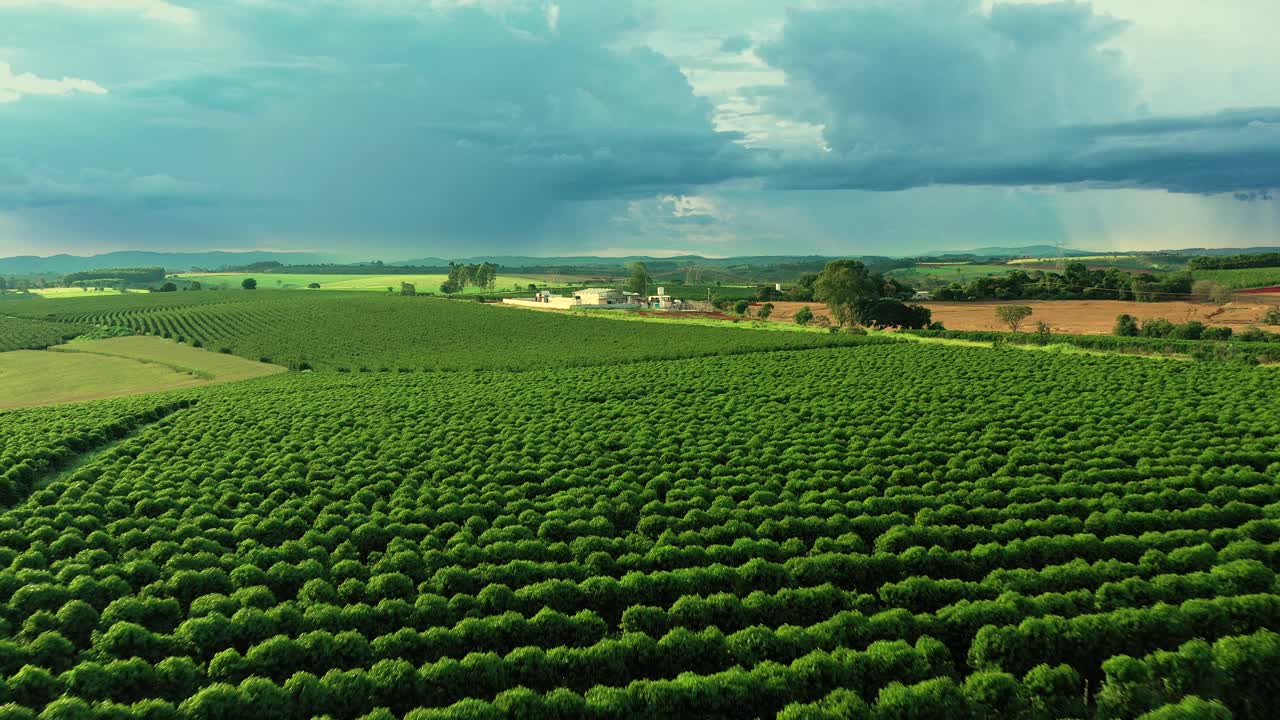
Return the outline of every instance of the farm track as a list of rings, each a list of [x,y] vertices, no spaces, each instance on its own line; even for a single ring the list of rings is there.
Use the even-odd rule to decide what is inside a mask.
[[[92,447],[82,449],[78,453],[51,463],[45,470],[29,481],[30,485],[25,496],[10,504],[15,505],[23,501],[32,494],[54,483],[70,480],[77,472],[126,443],[141,436],[146,432],[173,420],[184,411],[194,408],[197,401],[192,399],[189,404],[175,405],[163,409],[158,417],[150,418],[140,418],[120,434]]]

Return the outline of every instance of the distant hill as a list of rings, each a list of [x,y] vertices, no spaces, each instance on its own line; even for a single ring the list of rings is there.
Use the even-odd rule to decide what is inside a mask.
[[[1261,246],[1257,247],[1237,248],[1189,248],[1165,251],[1168,254],[1186,256],[1212,256],[1246,254],[1254,254],[1280,252],[1280,247],[1268,246]]]
[[[637,255],[633,256],[551,256],[547,257],[494,255],[463,258],[451,260],[460,263],[473,263],[492,262],[504,268],[533,268],[594,267],[615,269],[640,260],[650,267],[684,267],[690,265],[698,265],[704,267],[723,267],[753,265],[773,265],[820,262],[836,258],[816,255],[796,256],[739,256],[723,258],[711,258],[695,255],[657,257]],[[417,258],[392,263],[398,265],[427,266],[447,265],[449,261],[441,258]]]
[[[327,254],[259,251],[236,252],[220,251],[196,253],[131,251],[120,251],[90,256],[80,256],[61,254],[47,257],[23,256],[0,258],[0,275],[63,274],[114,267],[163,267],[171,271],[186,271],[194,266],[214,270],[229,266],[244,265],[259,262],[277,261],[286,264],[299,264],[336,262],[337,256]]]
[[[930,256],[963,256],[986,257],[1056,257],[1058,250],[1057,246],[1040,244],[1036,245],[1009,247],[989,247],[966,250],[953,250],[926,254]],[[1067,248],[1062,248],[1063,257],[1095,255],[1098,251],[1085,251]]]
[[[1054,257],[1058,253],[1054,245],[1039,244],[1013,247],[989,247],[903,256],[863,255],[824,256],[805,255],[747,256],[712,258],[695,255],[656,257],[639,255],[618,257],[590,256],[554,256],[550,257],[491,255],[452,259],[460,263],[492,262],[509,271],[540,269],[568,274],[619,274],[632,261],[644,261],[652,273],[672,273],[695,266],[704,270],[726,273],[725,279],[748,275],[762,279],[770,275],[766,268],[785,270],[783,274],[816,271],[827,261],[841,257],[856,257],[874,266],[893,266],[908,257],[940,257],[977,260],[996,257]],[[175,252],[122,251],[89,256],[62,254],[47,257],[23,256],[0,258],[0,275],[8,276],[33,274],[56,275],[114,267],[163,267],[170,271],[186,271],[196,267],[213,270],[273,261],[289,266],[301,266],[330,264],[365,265],[334,254],[298,252],[251,251]],[[1190,248],[1159,251],[1163,255],[1183,257],[1248,253],[1280,252],[1280,246],[1243,248]],[[439,257],[423,257],[385,263],[393,266],[445,267],[451,260]],[[1065,257],[1094,255],[1101,252],[1062,248]],[[1114,249],[1107,254],[1125,252]]]

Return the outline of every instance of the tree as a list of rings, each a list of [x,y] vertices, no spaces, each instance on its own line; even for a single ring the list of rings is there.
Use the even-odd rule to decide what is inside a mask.
[[[450,294],[461,291],[465,287],[467,272],[467,266],[450,262],[449,265],[448,280],[440,286],[443,293]]]
[[[318,289],[322,286],[317,282],[312,282],[307,285],[308,290],[309,289]]]
[[[647,287],[651,281],[651,277],[648,272],[646,264],[640,260],[629,264],[630,276],[627,283],[627,289],[631,292],[642,295],[646,295]]]
[[[928,308],[918,305],[907,305],[893,298],[865,298],[855,303],[853,310],[854,320],[860,325],[882,327],[897,327],[909,329],[920,329],[929,326],[931,319],[931,312]]]
[[[1043,321],[1036,321],[1036,334],[1045,335],[1051,334],[1052,330],[1050,323]]]
[[[1271,306],[1265,313],[1262,321],[1268,325],[1280,325],[1280,306]]]
[[[755,295],[756,299],[762,301],[781,300],[783,297],[783,293],[772,286],[761,286],[757,288]]]
[[[0,295],[6,294],[8,285],[6,279],[0,276]]]
[[[1113,332],[1115,336],[1134,337],[1139,336],[1139,325],[1136,319],[1132,316],[1128,314],[1122,314],[1117,317]]]
[[[758,308],[756,314],[759,319],[767,319],[772,313],[774,309],[774,304],[766,302]]]
[[[257,281],[252,278],[245,278],[241,284],[242,288],[246,290],[255,290],[257,287]]]
[[[735,313],[739,315],[745,315],[748,313],[750,306],[750,302],[746,300],[741,300],[735,303],[734,308]]]
[[[826,303],[839,324],[846,325],[855,322],[855,305],[862,300],[880,298],[883,280],[881,276],[868,271],[864,263],[857,260],[837,260],[829,262],[814,283],[814,300]]]
[[[808,306],[804,306],[794,315],[793,319],[796,324],[803,326],[808,325],[813,320],[814,316],[812,312]]]
[[[1033,311],[1029,306],[1021,305],[1001,305],[996,308],[995,313],[998,319],[1008,325],[1011,331],[1016,333],[1024,320],[1032,315]]]
[[[161,292],[176,292],[178,289],[176,284],[172,282],[167,282],[158,290]]]
[[[203,289],[201,282],[197,281],[191,281],[189,289],[195,291],[199,291]]]
[[[1144,337],[1165,338],[1170,336],[1173,332],[1176,326],[1171,322],[1162,318],[1146,319],[1142,324],[1139,334]]]

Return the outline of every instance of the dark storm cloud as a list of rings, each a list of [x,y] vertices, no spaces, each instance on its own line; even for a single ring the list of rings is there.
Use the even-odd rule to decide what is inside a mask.
[[[1039,5],[997,4],[987,13],[971,1],[924,2],[908,0],[850,8],[792,12],[780,40],[759,50],[764,59],[787,73],[794,86],[808,88],[819,108],[799,103],[798,119],[822,122],[831,153],[789,163],[769,180],[773,187],[896,190],[935,184],[974,185],[1078,185],[1148,188],[1190,193],[1219,193],[1280,187],[1280,111],[1270,108],[1177,118],[1141,117],[1135,83],[1119,54],[1104,45],[1127,27],[1127,23],[1096,13],[1087,3],[1064,2]],[[785,111],[784,103],[770,102],[771,112]]]
[[[1280,113],[1279,109],[1262,109],[1184,118],[1165,118],[1099,125],[1070,126],[1021,135],[1019,141],[966,148],[935,148],[927,152],[895,148],[875,152],[835,151],[805,162],[790,163],[770,179],[773,187],[799,189],[838,189],[898,190],[929,185],[972,185],[1027,186],[1073,185],[1159,189],[1173,192],[1206,194],[1266,191],[1280,186],[1280,126],[1274,120]]]
[[[466,239],[536,234],[567,205],[578,200],[673,192],[756,173],[750,154],[735,142],[739,135],[713,129],[711,102],[697,96],[676,64],[648,48],[621,49],[610,46],[642,19],[626,2],[611,3],[607,12],[594,2],[567,0],[554,15],[544,3],[515,4],[498,13],[470,7],[441,10],[405,3],[320,3],[304,8],[288,3],[231,3],[201,10],[200,21],[211,32],[238,36],[236,59],[214,55],[121,78],[97,105],[69,98],[24,103],[23,112],[0,114],[0,135],[23,140],[0,152],[30,167],[54,161],[58,183],[39,178],[0,187],[0,208],[108,199],[116,208],[135,198],[141,212],[149,208],[132,177],[189,178],[193,186],[224,189],[226,222],[201,220],[202,227],[246,225],[267,233],[370,233],[382,237],[447,239],[463,247]],[[100,167],[118,173],[117,181],[84,182],[80,175]]]
[[[651,228],[675,244],[678,228],[774,226],[760,208],[804,207],[805,200],[769,189],[846,189],[893,191],[937,185],[1147,188],[1265,200],[1280,183],[1280,109],[1266,108],[1179,117],[1149,117],[1125,57],[1111,47],[1129,25],[1081,3],[998,4],[986,11],[977,0],[836,0],[784,15],[766,0],[738,18],[696,7],[698,23],[720,23],[668,57],[645,44],[659,5],[653,0],[487,0],[477,3],[388,0],[235,0],[195,5],[183,21],[93,10],[92,2],[49,4],[0,2],[0,57],[17,75],[92,80],[107,94],[38,95],[0,88],[0,214],[18,215],[36,237],[87,236],[169,246],[290,244],[317,247],[353,239],[385,249],[431,247],[436,254],[487,249],[534,252],[538,242],[595,243],[594,233]],[[717,216],[681,216],[661,201],[628,227],[637,200],[730,191],[739,207],[722,206]],[[772,75],[756,58],[784,73],[786,84],[705,88],[748,130],[725,130],[711,99],[695,93],[689,79],[733,75],[767,83]],[[772,143],[786,124],[822,127],[823,151],[803,132]]]

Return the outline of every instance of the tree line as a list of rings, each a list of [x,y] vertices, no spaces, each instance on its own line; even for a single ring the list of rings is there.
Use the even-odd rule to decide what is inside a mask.
[[[953,282],[935,293],[939,300],[956,301],[983,299],[1104,299],[1150,301],[1160,300],[1170,295],[1185,295],[1193,292],[1193,281],[1190,273],[1173,273],[1158,275],[1149,273],[1133,274],[1114,268],[1094,270],[1079,262],[1068,264],[1062,274],[1047,271],[1014,269],[1002,276],[989,276],[977,278],[965,283]]]
[[[461,264],[451,262],[448,267],[448,278],[440,287],[442,293],[449,294],[461,292],[470,286],[492,291],[495,287],[499,268],[496,264],[488,262],[473,264]]]
[[[64,284],[70,286],[92,284],[115,284],[119,283],[140,284],[165,281],[166,276],[165,269],[161,267],[140,267],[136,268],[108,268],[70,273],[62,277]]]
[[[1239,269],[1280,267],[1280,252],[1241,254],[1222,256],[1201,256],[1193,258],[1187,264],[1188,269],[1195,270]]]

